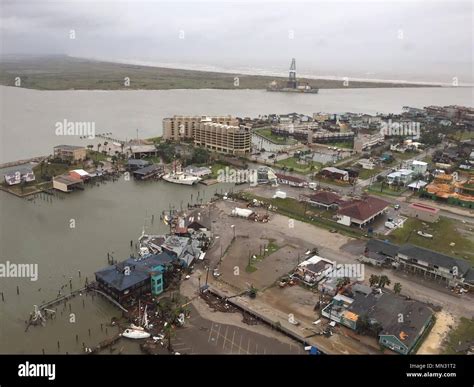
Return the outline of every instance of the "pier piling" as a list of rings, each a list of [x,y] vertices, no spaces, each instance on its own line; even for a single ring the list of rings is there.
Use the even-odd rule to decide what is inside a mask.
[[[18,296],[19,294],[19,288],[18,284],[16,288],[17,294]]]
[[[5,293],[1,292],[2,302],[6,301],[4,299],[4,294]]]

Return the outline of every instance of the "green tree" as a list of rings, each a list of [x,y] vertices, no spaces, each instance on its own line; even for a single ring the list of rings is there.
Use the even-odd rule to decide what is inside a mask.
[[[380,288],[384,288],[385,286],[389,286],[391,284],[391,280],[385,275],[382,275],[379,279],[378,285]]]
[[[394,284],[394,288],[393,289],[395,294],[400,294],[402,289],[402,285],[398,282]]]
[[[369,279],[369,283],[371,287],[372,287],[379,283],[380,279],[380,277],[376,275],[372,274]]]

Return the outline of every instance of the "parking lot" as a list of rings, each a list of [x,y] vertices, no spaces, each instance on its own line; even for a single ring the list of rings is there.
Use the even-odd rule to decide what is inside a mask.
[[[173,350],[181,354],[239,354],[243,355],[250,354],[305,354],[304,348],[301,344],[291,341],[285,337],[283,341],[236,326],[208,320],[200,316],[198,312],[193,308],[190,319],[186,320],[186,325],[176,331],[176,335],[172,339]],[[271,331],[271,329],[262,325],[260,329]]]

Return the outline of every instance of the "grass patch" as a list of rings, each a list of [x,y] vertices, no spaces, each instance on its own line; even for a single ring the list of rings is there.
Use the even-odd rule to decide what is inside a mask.
[[[260,129],[256,129],[255,132],[256,133],[261,136],[265,138],[271,142],[281,145],[292,145],[297,143],[297,141],[288,137],[283,136],[279,136],[272,133],[270,128],[264,128]]]
[[[406,160],[411,159],[419,155],[419,152],[413,152],[408,151],[404,152],[395,152],[394,155],[396,159],[401,160]]]
[[[360,170],[358,178],[362,180],[365,180],[370,178],[376,175],[381,172],[382,172],[383,169],[381,168],[375,168],[371,170],[369,169],[362,169]]]
[[[353,149],[353,142],[349,141],[344,141],[346,142],[340,142],[330,143],[329,145],[334,147],[341,148],[349,149]]]
[[[438,222],[434,223],[425,223],[425,227],[422,221],[414,218],[410,218],[405,221],[403,228],[398,228],[388,235],[389,239],[396,244],[410,243],[422,247],[446,254],[469,260],[470,262],[474,263],[474,241],[473,241],[456,230],[456,222],[448,218],[440,217]],[[420,230],[433,235],[432,239],[422,237],[416,233]],[[455,246],[451,247],[450,243],[455,243]]]
[[[251,265],[247,265],[245,269],[246,272],[248,273],[252,273],[258,270],[257,269],[255,266],[254,266],[250,264]]]
[[[302,164],[298,163],[298,158],[290,157],[285,159],[277,161],[276,165],[280,167],[285,167],[286,169],[290,169],[296,172],[307,174],[312,172],[316,172],[322,168],[322,164],[317,162],[313,162],[309,164]]]
[[[474,339],[474,321],[465,317],[461,317],[460,323],[455,329],[450,331],[445,341],[445,347],[443,352],[446,354],[457,354],[456,350],[459,345],[461,341],[461,345],[467,342],[472,342]]]
[[[378,182],[375,182],[368,187],[368,191],[372,193],[377,194],[393,196],[400,196],[408,189],[405,187],[400,187],[400,190],[396,190],[391,188],[388,184],[384,184],[382,188],[382,183]]]

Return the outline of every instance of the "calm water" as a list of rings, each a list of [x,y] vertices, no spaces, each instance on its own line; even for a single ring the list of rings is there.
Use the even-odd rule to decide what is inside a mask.
[[[400,112],[404,105],[421,107],[433,104],[438,105],[455,104],[473,106],[473,88],[355,89],[323,90],[317,95],[305,95],[289,93],[269,93],[257,90],[180,90],[158,91],[40,91],[0,86],[0,163],[33,156],[48,154],[52,152],[52,147],[60,143],[73,144],[85,144],[87,140],[81,140],[77,137],[58,138],[55,134],[55,123],[66,119],[70,121],[87,121],[95,123],[96,132],[112,132],[116,138],[135,138],[138,131],[139,137],[150,137],[160,135],[162,130],[162,118],[176,114],[188,115],[193,114],[255,116],[263,114],[297,112],[309,114],[320,111],[329,112]]]
[[[178,208],[197,198],[198,190],[205,201],[222,186],[182,187],[163,182],[137,183],[133,181],[118,180],[59,198],[30,201],[19,199],[0,191],[0,262],[35,263],[39,265],[39,281],[0,278],[0,292],[4,292],[5,302],[0,301],[0,353],[13,353],[57,353],[57,340],[60,340],[60,353],[81,351],[83,341],[87,345],[95,344],[106,336],[99,325],[109,322],[111,317],[118,314],[117,310],[101,299],[88,297],[77,297],[71,304],[71,311],[76,314],[76,324],[69,323],[69,306],[64,310],[60,309],[56,320],[48,322],[47,327],[33,327],[25,334],[25,320],[35,304],[55,297],[64,284],[67,290],[70,276],[75,289],[84,284],[85,276],[92,280],[94,271],[107,264],[107,253],[112,253],[117,260],[125,259],[130,252],[130,240],[136,240],[145,222],[149,232],[166,232],[166,227],[159,222],[159,214],[171,204]],[[160,135],[162,118],[175,114],[232,114],[242,116],[257,116],[261,114],[295,112],[311,114],[317,111],[340,112],[399,112],[404,105],[418,106],[451,104],[472,105],[472,89],[450,89],[446,88],[408,89],[324,90],[318,95],[279,94],[244,90],[236,91],[194,90],[105,92],[73,91],[49,92],[3,87],[0,88],[1,101],[0,162],[50,153],[56,143],[82,143],[80,139],[75,137],[59,138],[54,133],[55,122],[64,120],[94,121],[98,132],[113,132],[117,138],[135,137],[137,127],[140,137]],[[75,220],[76,228],[69,228],[71,218]],[[20,288],[20,295],[15,294],[17,284]],[[108,328],[108,336],[113,334],[112,328]],[[92,338],[87,334],[91,328]],[[151,224],[152,214],[155,221]]]

